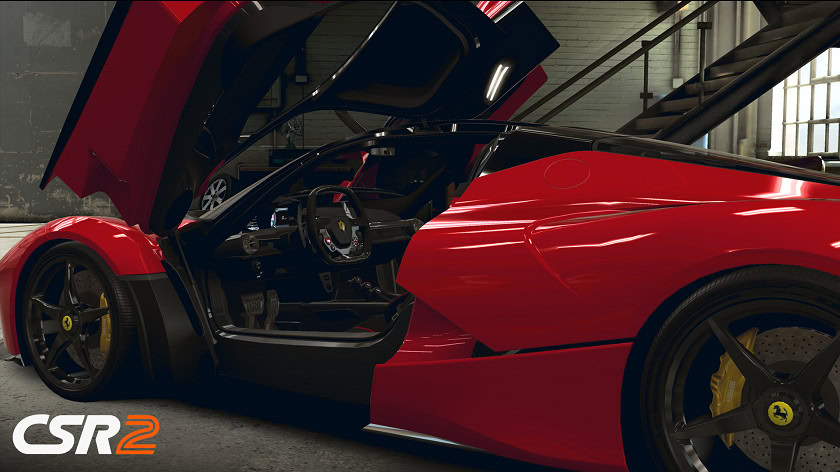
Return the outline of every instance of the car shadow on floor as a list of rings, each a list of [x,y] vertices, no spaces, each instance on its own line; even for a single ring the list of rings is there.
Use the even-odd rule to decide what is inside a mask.
[[[226,415],[242,416],[277,424],[285,425],[391,451],[399,452],[420,458],[472,470],[542,472],[559,470],[474,451],[452,448],[405,439],[379,435],[362,431],[369,421],[369,408],[280,390],[252,383],[226,378],[214,377],[204,379],[193,385],[176,388],[132,385],[130,394],[119,395],[115,400],[129,401],[166,400],[177,402]],[[18,356],[10,356],[0,341],[0,359],[11,364],[20,364]],[[29,367],[22,369],[27,382],[41,383],[33,369]]]
[[[405,439],[385,436],[361,431],[369,422],[369,408],[289,392],[238,380],[223,378],[214,378],[189,387],[185,387],[158,395],[188,403],[203,408],[256,418],[267,421],[284,424],[357,442],[401,452],[432,460],[473,469],[477,468],[493,471],[503,471],[546,472],[559,470],[474,451],[452,448]]]

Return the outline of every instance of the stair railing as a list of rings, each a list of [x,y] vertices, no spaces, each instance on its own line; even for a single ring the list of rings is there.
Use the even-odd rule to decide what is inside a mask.
[[[545,123],[610,78],[622,70],[628,65],[646,53],[716,4],[720,0],[713,0],[706,2],[690,13],[653,39],[644,42],[642,47],[611,68],[536,121],[536,123]],[[690,3],[690,0],[680,2],[598,59],[591,64],[537,101],[513,119],[515,121],[522,121],[540,107],[575,83],[616,54],[648,32],[663,21]]]
[[[699,70],[698,79],[699,94],[698,95],[699,102],[701,105],[704,101],[706,89],[707,88],[705,80],[706,60],[706,43],[707,31],[712,29],[712,22],[698,22],[697,28],[700,32]]]

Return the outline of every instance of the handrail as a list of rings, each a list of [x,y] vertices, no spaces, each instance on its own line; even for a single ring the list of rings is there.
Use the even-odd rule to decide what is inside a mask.
[[[683,115],[676,121],[655,134],[653,138],[686,144],[694,142],[707,132],[732,115],[734,110],[740,110],[769,90],[780,80],[795,72],[804,61],[800,62],[802,57],[814,58],[829,45],[836,44],[840,38],[840,6],[801,32],[717,91],[701,104]]]
[[[526,116],[532,113],[560,93],[595,69],[630,44],[634,42],[669,17],[691,3],[691,0],[685,0],[680,2],[638,31],[616,46],[578,73],[556,88],[549,92],[543,97],[521,113],[515,117],[515,121],[523,121]]]
[[[713,0],[705,3],[687,15],[681,20],[673,25],[637,51],[626,58],[577,92],[559,105],[537,120],[536,123],[543,124],[574,103],[589,92],[620,71],[628,65],[690,22],[704,12],[716,4],[720,0]],[[522,115],[516,117],[516,120],[522,120]]]

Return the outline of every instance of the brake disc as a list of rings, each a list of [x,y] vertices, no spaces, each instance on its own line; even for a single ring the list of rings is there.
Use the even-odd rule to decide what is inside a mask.
[[[758,334],[755,340],[754,353],[764,363],[780,372],[794,373],[813,358],[833,339],[829,336],[816,330],[796,327],[788,327],[769,330]],[[840,463],[840,448],[821,442],[807,440],[800,448],[798,459],[793,470],[797,472],[821,472],[831,470],[837,470]],[[734,434],[734,443],[747,457],[767,470],[771,470],[770,437],[762,431],[755,429]],[[830,414],[836,417],[840,403],[840,361],[837,362],[828,378],[829,385],[823,389],[823,399]]]

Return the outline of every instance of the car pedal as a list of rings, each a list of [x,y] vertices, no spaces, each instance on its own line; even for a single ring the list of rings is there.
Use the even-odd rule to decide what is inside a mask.
[[[274,328],[275,321],[279,313],[280,305],[279,297],[275,289],[267,290],[266,305],[266,312],[265,329],[269,330]]]
[[[256,293],[242,294],[241,299],[245,311],[244,315],[246,328],[257,328],[257,317],[263,314],[265,302],[262,292],[254,292]]]
[[[324,273],[319,273],[319,277],[321,281],[322,285],[324,289],[327,293],[332,293],[334,288],[333,284],[332,279],[331,273],[327,272],[322,272]]]

